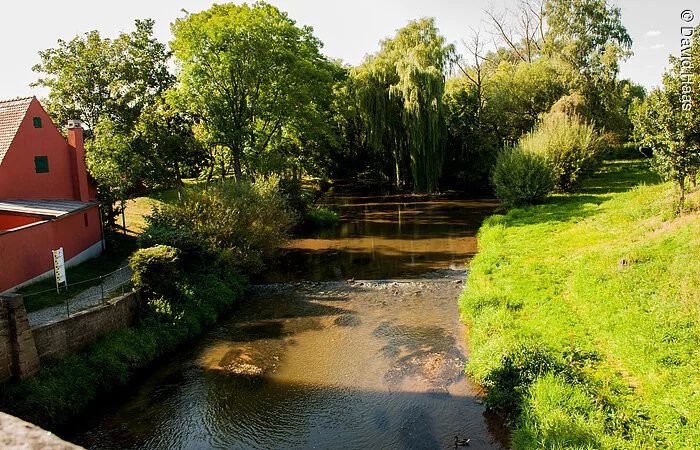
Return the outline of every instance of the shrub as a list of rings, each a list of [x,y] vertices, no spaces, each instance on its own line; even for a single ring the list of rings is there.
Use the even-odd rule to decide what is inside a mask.
[[[49,428],[65,424],[82,412],[98,397],[126,384],[136,372],[146,367],[157,358],[172,351],[180,344],[200,333],[243,296],[247,281],[239,275],[229,271],[221,278],[216,267],[210,272],[196,273],[173,284],[179,289],[191,292],[195,301],[181,302],[180,318],[167,321],[148,319],[139,321],[136,326],[108,333],[88,345],[81,353],[47,362],[35,377],[29,379],[0,386],[0,409],[41,426]],[[141,250],[137,259],[139,268],[143,266],[150,268],[168,266],[151,262],[172,259],[155,257],[169,252],[162,248]],[[145,270],[148,276],[154,275],[155,271]]]
[[[264,261],[275,256],[296,220],[296,215],[288,206],[286,199],[279,191],[277,179],[269,179],[254,183],[229,181],[186,190],[182,203],[163,206],[149,218],[142,242],[150,244],[165,244],[183,246],[186,251],[194,254],[205,260],[212,260],[231,268],[255,273],[263,268]]]
[[[507,207],[514,207],[541,202],[554,188],[555,181],[553,172],[547,164],[545,158],[538,154],[524,151],[520,146],[504,148],[499,154],[492,175],[492,182],[495,187],[497,198]]]
[[[591,175],[601,164],[602,138],[593,125],[585,123],[579,116],[566,114],[562,112],[555,111],[548,114],[539,122],[535,129],[521,138],[518,145],[523,151],[543,156],[555,173],[555,188],[562,191],[572,191],[587,177]]]
[[[317,207],[306,212],[303,217],[303,228],[309,230],[326,228],[336,224],[339,220],[339,216],[336,212],[326,208],[321,207]]]
[[[143,233],[138,236],[138,243],[139,247],[144,248],[160,245],[165,245],[179,249],[182,253],[183,258],[188,262],[201,253],[201,246],[197,241],[193,231],[190,228],[187,223],[175,224],[169,221],[171,219],[170,215],[161,213],[159,208],[155,208],[152,214],[146,218],[148,226]]]
[[[169,297],[175,295],[175,285],[174,281],[180,279],[182,275],[179,268],[179,250],[170,246],[160,245],[152,247],[138,250],[129,258],[129,263],[133,271],[133,281],[135,287],[140,289],[146,297],[164,296]]]
[[[278,184],[280,193],[286,200],[289,207],[300,216],[304,215],[307,211],[309,206],[314,200],[314,196],[312,191],[304,189],[300,180],[294,179],[281,179]]]

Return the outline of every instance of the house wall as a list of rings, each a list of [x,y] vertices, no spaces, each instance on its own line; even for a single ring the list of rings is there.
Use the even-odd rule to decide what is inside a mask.
[[[38,101],[34,99],[30,104],[28,110],[0,167],[0,199],[77,199],[74,181],[77,177],[75,168],[73,163],[75,150],[71,148],[55,126]],[[35,156],[48,156],[49,173],[35,173]],[[34,128],[33,117],[42,117],[42,128]]]
[[[101,241],[101,233],[99,212],[97,206],[65,217],[50,221],[42,222],[19,229],[0,233],[0,261],[6,262],[0,271],[0,292],[5,291],[22,283],[45,273],[53,269],[53,261],[51,251],[63,246],[65,261],[70,260],[85,250]],[[85,216],[87,216],[87,227],[85,223]]]
[[[40,222],[42,219],[35,217],[17,215],[5,214],[0,213],[0,231],[8,230],[19,227],[27,225],[33,223]]]

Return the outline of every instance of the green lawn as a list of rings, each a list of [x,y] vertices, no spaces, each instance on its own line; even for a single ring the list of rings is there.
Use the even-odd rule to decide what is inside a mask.
[[[103,254],[97,258],[85,262],[77,266],[66,269],[66,275],[69,285],[68,292],[56,293],[54,278],[46,279],[20,289],[18,293],[25,296],[24,301],[27,311],[31,312],[62,303],[87,289],[100,283],[99,277],[117,269],[136,248],[136,238],[132,236],[125,236],[120,233],[107,238],[107,248]],[[77,286],[70,286],[77,283]]]
[[[466,370],[480,383],[488,388],[488,404],[511,410],[514,428],[513,441],[514,448],[700,448],[700,238],[699,191],[690,194],[690,211],[681,216],[674,215],[674,186],[659,182],[642,161],[612,161],[577,194],[555,196],[544,204],[494,216],[486,220],[479,233],[480,253],[473,259],[461,305],[464,319],[470,326],[471,358]]]

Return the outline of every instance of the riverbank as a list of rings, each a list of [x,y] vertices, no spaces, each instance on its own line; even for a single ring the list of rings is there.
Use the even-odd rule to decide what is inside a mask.
[[[674,213],[674,185],[659,182],[643,161],[610,161],[579,193],[555,196],[542,205],[516,210],[487,219],[479,233],[479,254],[474,258],[460,307],[470,330],[470,359],[466,370],[479,383],[488,388],[487,403],[495,409],[511,412],[514,448],[698,448],[700,444],[700,381],[697,362],[700,337],[700,216],[697,209],[700,199],[697,189],[690,197],[691,211],[679,216]]]
[[[106,334],[91,344],[83,352],[48,362],[33,378],[0,386],[0,409],[15,416],[48,429],[55,429],[82,413],[95,401],[127,384],[136,374],[148,367],[160,358],[173,352],[181,345],[200,335],[203,331],[212,327],[220,316],[224,314],[244,296],[246,280],[238,275],[219,277],[212,273],[191,272],[178,282],[178,287],[189,292],[193,299],[206,299],[206,301],[194,301],[185,306],[179,316],[169,321],[157,320],[148,315],[143,315],[133,327]]]

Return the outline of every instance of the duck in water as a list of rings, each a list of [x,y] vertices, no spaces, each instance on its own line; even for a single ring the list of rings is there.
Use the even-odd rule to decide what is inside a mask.
[[[459,447],[468,446],[470,443],[470,439],[459,439],[459,438],[456,434],[454,437],[454,447],[455,449]]]

